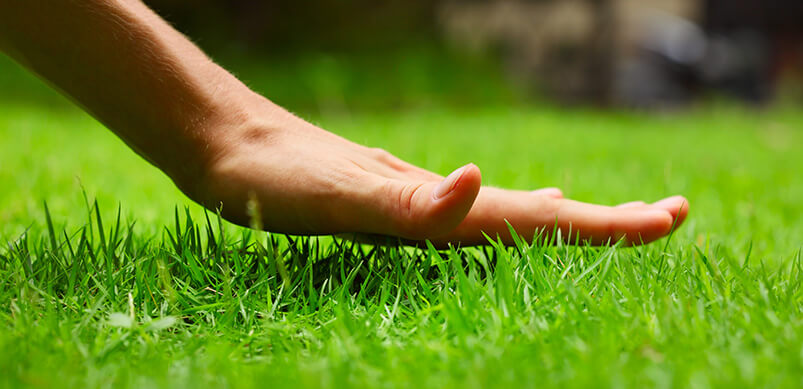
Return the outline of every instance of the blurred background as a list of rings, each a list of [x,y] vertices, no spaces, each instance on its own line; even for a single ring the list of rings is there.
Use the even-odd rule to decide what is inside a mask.
[[[803,0],[308,0],[303,1],[211,0],[146,0],[149,5],[255,89],[290,109],[321,114],[347,113],[356,109],[398,108],[448,104],[462,106],[550,101],[564,104],[669,109],[681,108],[702,99],[722,97],[760,106],[777,100],[803,102]],[[19,83],[20,74],[5,70],[0,77],[1,97],[43,99],[39,92]]]
[[[469,161],[482,167],[484,184],[521,189],[556,186],[574,199],[613,205],[628,200],[651,200],[674,194],[686,194],[696,212],[683,231],[687,240],[701,241],[706,233],[747,244],[758,237],[754,250],[799,249],[801,230],[803,101],[803,0],[479,0],[145,0],[154,9],[255,90],[322,127],[363,145],[385,148],[403,159],[444,175]],[[172,220],[174,204],[190,204],[161,172],[143,162],[110,132],[63,97],[4,56],[0,54],[0,188],[0,239],[19,236],[41,212],[44,199],[58,220],[83,220],[84,191],[111,213],[119,203],[143,229],[157,231]]]

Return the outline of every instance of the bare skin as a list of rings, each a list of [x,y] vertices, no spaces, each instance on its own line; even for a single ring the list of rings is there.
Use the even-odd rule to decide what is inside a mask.
[[[225,219],[247,226],[249,198],[260,204],[262,225],[268,231],[296,234],[327,234],[354,233],[397,237],[409,243],[429,239],[441,247],[450,244],[470,245],[487,243],[484,233],[511,243],[506,220],[523,236],[531,237],[536,230],[558,228],[564,237],[599,244],[624,239],[627,244],[649,243],[666,235],[686,218],[689,203],[678,195],[653,203],[633,202],[611,207],[566,200],[559,189],[549,188],[532,191],[514,191],[481,186],[480,168],[470,163],[445,177],[405,162],[384,151],[358,145],[304,121],[252,91],[214,62],[138,0],[0,0],[0,49],[63,92],[118,135],[139,154],[166,173],[189,197],[211,209],[221,209]]]

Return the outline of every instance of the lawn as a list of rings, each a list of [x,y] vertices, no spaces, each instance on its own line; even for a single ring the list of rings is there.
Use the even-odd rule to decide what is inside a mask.
[[[556,185],[574,199],[611,204],[684,193],[692,204],[689,219],[672,237],[644,247],[571,247],[542,240],[507,248],[495,245],[447,250],[362,246],[328,237],[302,238],[258,233],[226,224],[184,198],[165,176],[139,158],[97,122],[35,86],[33,92],[0,94],[0,381],[2,387],[266,387],[412,386],[449,387],[519,386],[540,387],[729,387],[800,387],[803,383],[803,158],[803,109],[785,105],[762,110],[712,103],[683,112],[652,114],[557,108],[545,105],[429,106],[403,110],[319,111],[304,115],[327,129],[359,142],[388,149],[403,158],[443,174],[469,161],[481,167],[485,184],[525,189]]]

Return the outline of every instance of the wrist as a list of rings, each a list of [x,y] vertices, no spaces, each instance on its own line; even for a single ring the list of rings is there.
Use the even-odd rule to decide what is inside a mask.
[[[175,154],[165,159],[170,165],[162,168],[183,192],[195,200],[204,203],[208,189],[219,179],[224,166],[230,166],[238,158],[252,152],[266,152],[267,147],[283,129],[291,128],[305,122],[258,94],[252,91],[231,76],[235,85],[215,94],[215,99],[206,104],[207,108],[202,115],[187,118],[184,123],[186,147],[181,148],[187,153],[177,158]]]

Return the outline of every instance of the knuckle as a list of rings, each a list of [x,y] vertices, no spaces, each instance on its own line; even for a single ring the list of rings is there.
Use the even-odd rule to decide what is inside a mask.
[[[414,214],[414,203],[416,195],[419,191],[423,183],[419,184],[405,184],[401,186],[398,194],[397,209],[398,215],[405,219],[411,219]]]
[[[376,159],[380,161],[389,161],[393,159],[394,159],[393,155],[389,152],[384,149],[380,148],[370,148],[370,154]]]
[[[552,219],[552,223],[556,219],[561,218],[561,210],[563,203],[561,199],[550,197],[545,197],[540,199],[541,203],[539,207],[541,209],[542,215],[546,216]]]
[[[416,200],[421,195],[421,191],[425,183],[412,183],[398,184],[388,183],[391,192],[391,196],[395,196],[392,212],[396,229],[406,237],[417,237],[423,233],[422,222],[423,218],[416,206]]]

